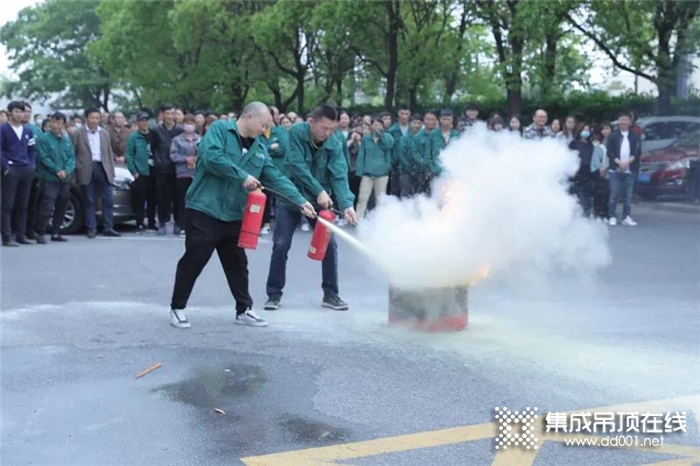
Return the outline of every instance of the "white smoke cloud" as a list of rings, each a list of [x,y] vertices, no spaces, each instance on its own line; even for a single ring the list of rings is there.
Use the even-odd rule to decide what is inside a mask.
[[[476,130],[451,143],[441,156],[445,172],[435,183],[432,198],[422,196],[401,202],[389,196],[359,225],[359,237],[394,285],[404,288],[443,287],[467,284],[479,277],[487,267],[490,276],[511,280],[541,278],[564,272],[589,275],[610,262],[606,228],[582,216],[582,212],[575,199],[568,194],[568,178],[577,171],[579,163],[576,155],[557,140],[528,141],[508,132],[498,133]]]

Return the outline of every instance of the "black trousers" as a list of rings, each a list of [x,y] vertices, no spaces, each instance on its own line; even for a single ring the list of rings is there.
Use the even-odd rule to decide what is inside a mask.
[[[185,209],[185,228],[186,234],[185,245],[186,251],[178,263],[171,304],[171,309],[184,309],[190,296],[197,278],[210,259],[215,249],[223,268],[230,290],[236,302],[236,308],[237,314],[241,314],[252,307],[253,303],[249,290],[248,262],[245,250],[237,246],[241,225],[241,221],[229,222],[223,222],[198,211]]]
[[[51,219],[51,225],[50,234],[57,235],[60,233],[67,205],[70,199],[70,187],[68,182],[46,181],[41,181],[41,198],[38,211],[36,223],[36,230],[38,234],[45,234]]]
[[[155,229],[156,227],[156,213],[158,202],[158,195],[155,178],[155,176],[152,171],[151,174],[147,179],[146,188],[147,218],[148,220],[148,227]]]
[[[350,191],[351,191],[355,198],[354,205],[356,207],[359,194],[359,188],[362,177],[356,176],[355,172],[350,172],[348,179]]]
[[[150,176],[140,175],[132,182],[130,192],[131,190],[132,209],[136,216],[136,223],[137,227],[141,227],[143,225],[146,199],[148,186],[150,182]]]
[[[32,183],[34,179],[35,170],[31,167],[11,166],[7,174],[2,173],[2,187],[1,191],[2,195],[0,225],[3,241],[8,241],[13,238],[13,234],[19,239],[24,237],[26,232],[27,214],[29,200]]]
[[[594,215],[599,218],[608,219],[609,184],[608,179],[602,177],[598,171],[593,174],[593,207]]]
[[[177,178],[176,185],[176,191],[177,195],[175,204],[179,210],[175,215],[175,219],[176,223],[181,229],[185,229],[184,221],[185,204],[185,200],[186,194],[192,182],[192,178],[188,177]]]
[[[38,177],[35,176],[34,180],[32,181],[27,212],[27,220],[26,233],[34,233],[39,230],[37,228],[38,215],[42,194],[43,185]]]
[[[180,225],[180,218],[179,206],[177,203],[177,179],[175,173],[155,173],[155,178],[158,200],[158,220],[161,225],[168,223],[171,219],[171,215],[174,215],[176,224]]]

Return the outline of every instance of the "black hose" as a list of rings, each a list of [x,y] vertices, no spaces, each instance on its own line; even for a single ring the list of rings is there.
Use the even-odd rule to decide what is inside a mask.
[[[262,185],[259,185],[260,188],[274,195],[284,199],[294,205],[302,209],[302,206],[298,204],[292,200],[288,197],[272,189]],[[338,210],[331,207],[330,208],[325,210],[329,210],[342,217],[344,214]]]

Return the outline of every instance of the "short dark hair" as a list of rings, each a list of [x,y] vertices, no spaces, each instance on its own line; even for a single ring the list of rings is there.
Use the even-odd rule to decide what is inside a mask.
[[[397,110],[397,111],[406,110],[410,110],[408,106],[409,105],[403,104],[399,104]]]
[[[202,110],[196,110],[194,113],[195,116],[200,115],[205,116],[205,112]]]
[[[53,120],[61,120],[65,123],[67,120],[67,118],[65,114],[61,112],[57,111],[50,115],[50,119]]]
[[[8,108],[8,112],[10,112],[10,113],[15,109],[17,109],[23,111],[25,110],[24,102],[18,101],[13,101],[9,103]]]
[[[381,119],[387,116],[389,117],[393,117],[392,116],[389,112],[384,111],[378,114],[377,118]]]
[[[450,109],[444,109],[440,110],[440,115],[438,115],[442,118],[443,117],[453,117],[454,115],[452,110]]]
[[[29,102],[25,101],[23,103],[24,109],[29,108],[30,110],[32,109],[32,105]]]
[[[422,121],[422,117],[419,113],[415,113],[410,117],[410,121],[418,120]]]
[[[630,112],[628,111],[623,111],[618,114],[618,119],[625,116],[631,119],[632,117]]]
[[[87,109],[86,109],[84,113],[85,118],[88,118],[90,114],[97,113],[101,115],[101,114],[100,110],[94,107],[92,107]]]
[[[432,110],[427,110],[424,115],[424,119],[428,114],[431,114],[436,117],[437,120],[438,116],[438,113],[436,111]]]
[[[162,112],[168,110],[172,110],[176,109],[176,106],[172,104],[165,104],[161,106],[160,111]]]
[[[473,110],[480,111],[481,108],[478,102],[470,102],[466,105],[465,110],[465,111],[469,110]]]
[[[188,113],[186,114],[185,114],[183,119],[183,123],[186,123],[191,122],[193,125],[195,122],[195,118],[194,114]]]
[[[315,120],[319,120],[325,118],[335,121],[339,118],[334,107],[330,105],[326,104],[322,104],[312,111],[308,116]]]

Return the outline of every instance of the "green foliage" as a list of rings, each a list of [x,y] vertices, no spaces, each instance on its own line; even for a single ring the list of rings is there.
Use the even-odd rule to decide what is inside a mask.
[[[665,112],[678,109],[672,98],[680,55],[700,48],[700,2],[625,0],[382,0],[158,0],[50,0],[22,11],[18,19],[0,28],[0,39],[8,48],[13,71],[21,79],[0,85],[1,92],[38,100],[56,92],[62,96],[54,105],[82,107],[96,105],[107,108],[110,99],[122,108],[154,107],[170,101],[190,109],[209,108],[219,111],[239,110],[247,100],[259,99],[285,110],[304,112],[322,102],[353,104],[357,96],[390,109],[400,102],[418,108],[424,101],[459,106],[461,101],[478,100],[508,112],[529,114],[531,102],[539,101],[558,109],[560,104],[581,103],[585,115],[599,115],[614,104],[597,92],[589,99],[600,99],[599,108],[574,91],[589,90],[590,58],[585,54],[591,43],[606,53],[616,68],[631,71],[656,83],[660,91],[659,107]]]
[[[95,12],[100,0],[48,0],[44,3],[23,9],[16,20],[5,24],[0,30],[0,40],[8,50],[11,70],[18,76],[18,80],[9,83],[3,90],[3,95],[17,95],[27,99],[47,100],[54,92],[62,95],[51,106],[63,108],[82,108],[89,106],[108,108],[112,82],[100,59],[86,54],[85,47],[100,34],[100,20]]]

